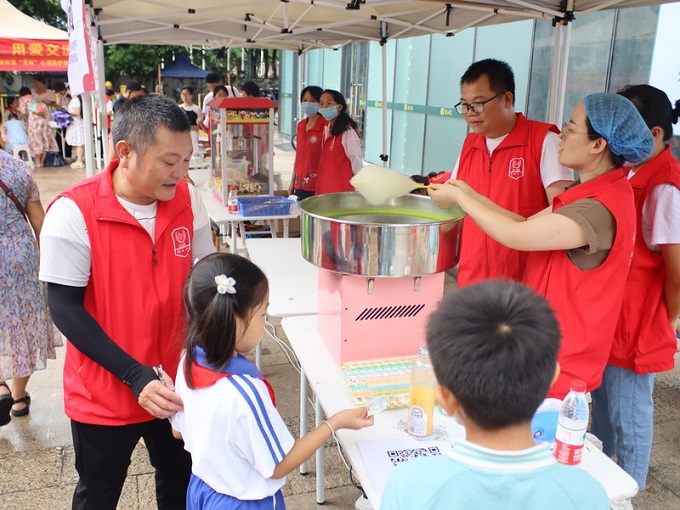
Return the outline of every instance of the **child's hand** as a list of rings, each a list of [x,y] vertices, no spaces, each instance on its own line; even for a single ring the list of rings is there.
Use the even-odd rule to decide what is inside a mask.
[[[341,411],[333,415],[328,421],[335,431],[343,428],[357,430],[374,424],[374,416],[368,416],[368,407],[359,407],[357,408],[352,408]]]

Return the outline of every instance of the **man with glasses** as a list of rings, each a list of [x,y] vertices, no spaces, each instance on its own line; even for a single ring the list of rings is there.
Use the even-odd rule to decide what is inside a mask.
[[[559,130],[553,125],[530,120],[514,110],[515,86],[513,71],[506,62],[488,59],[472,63],[461,79],[461,101],[454,107],[464,118],[472,132],[467,135],[451,178],[464,180],[478,192],[505,208],[527,217],[545,209],[556,195],[562,192],[573,180],[572,170],[558,164],[559,146]],[[466,217],[462,234],[458,276],[458,286],[462,287],[489,278],[511,279],[521,281],[527,254],[504,247],[488,236],[470,219]]]

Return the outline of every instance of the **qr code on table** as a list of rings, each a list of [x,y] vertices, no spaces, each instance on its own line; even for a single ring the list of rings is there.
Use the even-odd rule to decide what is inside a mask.
[[[428,447],[410,449],[392,450],[387,451],[388,457],[394,466],[396,466],[400,463],[419,457],[424,457],[441,455],[442,453],[439,447],[434,446]]]

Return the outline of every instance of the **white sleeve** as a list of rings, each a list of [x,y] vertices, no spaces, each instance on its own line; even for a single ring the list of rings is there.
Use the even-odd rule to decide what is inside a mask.
[[[540,171],[543,187],[546,188],[558,181],[574,181],[574,175],[572,170],[558,163],[558,160],[560,151],[559,144],[561,140],[558,134],[550,131],[546,135],[544,139],[541,158]]]
[[[295,441],[278,411],[272,403],[264,383],[254,380],[248,376],[232,376],[234,381],[239,387],[241,394],[249,403],[249,407],[243,406],[245,411],[239,414],[237,427],[230,428],[231,436],[226,438],[228,442],[233,442],[235,448],[250,465],[265,478],[270,478],[273,474],[276,467],[292,449]]]
[[[196,189],[193,185],[189,185],[191,199],[191,203],[194,219],[193,226],[194,234],[192,242],[192,255],[193,259],[200,259],[215,251],[214,245],[212,239],[212,234],[210,226],[210,222],[206,207],[201,195],[200,191]]]
[[[343,147],[352,167],[352,173],[355,174],[359,172],[364,165],[363,158],[363,152],[360,139],[357,133],[354,129],[347,129],[342,136],[342,143]]]
[[[457,174],[459,169],[460,161],[460,154],[459,154],[453,169],[452,172],[450,179],[457,179]]]
[[[206,117],[208,112],[210,108],[208,104],[213,97],[213,93],[209,92],[204,98],[203,106],[202,108],[203,116]]]
[[[649,193],[642,207],[642,229],[643,237],[648,247],[653,250],[658,251],[658,246],[668,244],[680,244],[680,230],[678,226],[680,222],[680,190],[672,184],[660,184]]]
[[[62,197],[50,207],[45,217],[40,236],[40,263],[39,280],[75,287],[86,287],[91,273],[91,254],[89,238],[84,218],[78,206],[70,199]]]

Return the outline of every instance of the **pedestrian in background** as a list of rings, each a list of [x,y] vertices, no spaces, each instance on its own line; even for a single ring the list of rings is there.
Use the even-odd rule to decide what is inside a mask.
[[[61,345],[61,337],[55,332],[48,309],[45,289],[38,279],[39,255],[38,239],[42,228],[44,213],[37,184],[27,164],[0,150],[0,187],[5,188],[0,194],[0,303],[0,426],[8,423],[12,416],[17,417],[29,415],[31,398],[26,389],[30,376],[36,371],[46,368],[47,359],[56,359],[55,347]],[[8,383],[11,379],[11,393]]]

